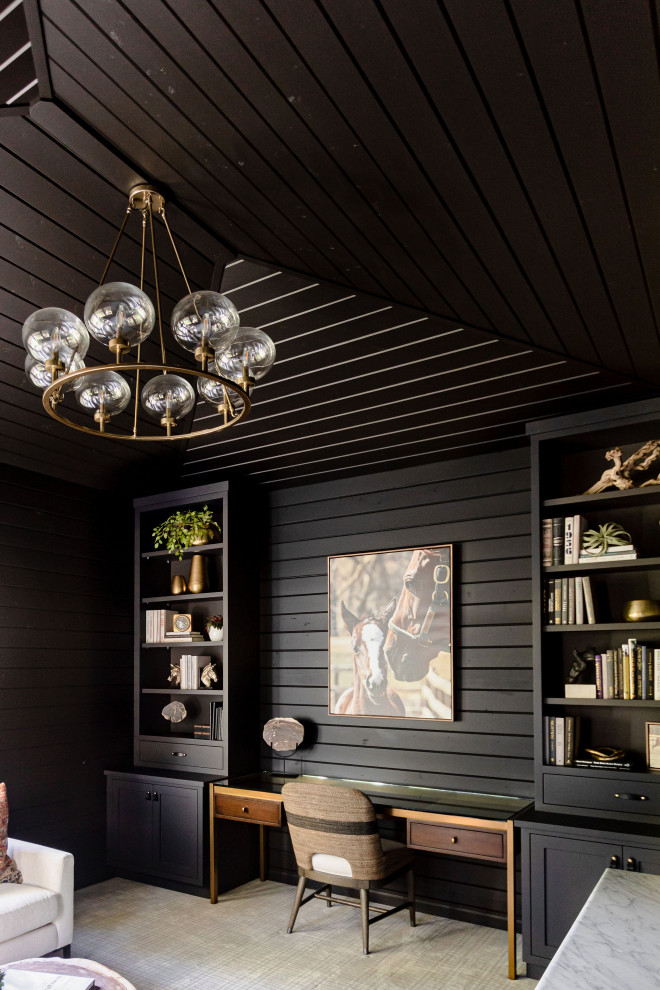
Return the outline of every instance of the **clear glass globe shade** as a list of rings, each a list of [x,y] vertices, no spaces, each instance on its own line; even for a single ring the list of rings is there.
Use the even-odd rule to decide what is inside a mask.
[[[32,382],[37,388],[44,389],[50,385],[52,381],[50,369],[46,368],[45,364],[28,354],[25,360],[25,372]],[[65,371],[75,371],[83,369],[85,366],[83,359],[76,353],[65,366]],[[61,387],[65,391],[73,391],[78,388],[82,380],[82,376],[69,382],[64,382]]]
[[[89,334],[83,322],[74,314],[57,307],[48,307],[32,313],[25,322],[22,329],[22,341],[25,348],[37,361],[44,362],[52,358],[54,350],[57,350],[65,365],[74,353],[84,358],[89,346]]]
[[[197,385],[198,392],[202,399],[217,409],[218,406],[223,406],[225,399],[225,391],[222,384],[203,378],[198,378]],[[240,395],[230,389],[227,389],[231,402],[237,413],[243,409],[244,403]],[[222,374],[222,372],[218,372],[215,361],[210,361],[208,367],[208,372],[212,374]]]
[[[116,415],[124,410],[130,401],[131,393],[128,383],[121,375],[114,371],[98,371],[81,377],[81,383],[76,391],[76,399],[82,407],[95,412],[104,406],[104,411],[107,416]]]
[[[155,311],[151,300],[141,289],[128,283],[120,282],[102,284],[92,293],[85,304],[84,321],[91,335],[100,342],[108,345],[110,341],[118,336],[131,345],[140,343],[150,334],[155,324]]]
[[[141,397],[142,404],[146,411],[155,417],[161,418],[168,415],[177,421],[191,411],[195,402],[195,392],[187,380],[179,376],[171,374],[164,374],[155,377],[145,384],[142,390]]]
[[[193,352],[206,341],[213,350],[228,333],[231,340],[240,323],[238,312],[229,298],[219,293],[209,290],[200,290],[186,296],[178,302],[173,311],[171,321],[172,334],[182,347]]]
[[[276,351],[273,341],[267,334],[258,329],[241,327],[232,341],[227,344],[222,343],[215,353],[215,363],[219,373],[235,380],[240,381],[243,377],[243,368],[247,367],[249,376],[256,380],[262,378],[270,369],[275,361]]]

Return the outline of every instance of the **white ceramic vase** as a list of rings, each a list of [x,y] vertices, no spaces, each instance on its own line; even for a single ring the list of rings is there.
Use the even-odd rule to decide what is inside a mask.
[[[223,628],[212,627],[208,627],[208,633],[210,641],[215,642],[222,642],[223,638],[224,630]]]

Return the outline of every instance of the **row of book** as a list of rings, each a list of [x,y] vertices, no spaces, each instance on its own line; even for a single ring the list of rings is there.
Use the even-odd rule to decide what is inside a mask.
[[[583,537],[587,523],[585,517],[577,515],[563,517],[545,518],[542,522],[542,562],[544,566],[585,563],[589,563],[595,560],[628,560],[637,559],[637,550],[631,543],[615,546],[608,546],[602,554],[596,549],[591,550],[582,547]]]
[[[180,688],[184,690],[196,690],[200,688],[200,675],[201,671],[206,665],[212,661],[212,656],[196,655],[182,655],[178,660],[180,671]]]
[[[568,625],[594,624],[596,621],[591,581],[588,575],[557,578],[552,578],[544,580],[543,624]]]
[[[204,637],[201,632],[187,631],[180,631],[173,628],[173,618],[177,613],[168,609],[153,609],[145,611],[145,643],[185,643],[204,642]]]
[[[210,737],[212,740],[221,741],[223,738],[222,719],[223,713],[223,705],[222,701],[212,701],[210,704]]]
[[[207,739],[218,741],[222,741],[223,736],[222,731],[222,725],[223,703],[220,701],[215,701],[210,703],[209,723],[194,723],[194,738]]]
[[[595,655],[596,697],[607,700],[660,700],[660,649],[638,643],[636,639],[632,638],[619,646]]]
[[[563,716],[545,715],[544,719],[543,748],[543,760],[545,765],[573,766],[579,751],[580,716]]]

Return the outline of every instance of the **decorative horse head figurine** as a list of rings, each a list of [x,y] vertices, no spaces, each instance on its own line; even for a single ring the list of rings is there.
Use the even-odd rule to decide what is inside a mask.
[[[203,669],[200,676],[201,681],[205,687],[209,688],[213,682],[217,682],[218,679],[215,670],[215,662],[209,662]]]
[[[175,687],[179,686],[181,678],[180,668],[179,664],[170,663],[170,674],[168,677],[168,682],[173,682],[173,686]]]

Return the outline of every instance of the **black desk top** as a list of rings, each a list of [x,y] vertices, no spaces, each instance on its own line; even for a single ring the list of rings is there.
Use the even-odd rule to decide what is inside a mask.
[[[284,784],[292,780],[327,783],[352,787],[368,795],[376,806],[401,808],[407,810],[485,819],[496,821],[506,821],[514,817],[532,804],[531,799],[510,796],[395,784],[307,775],[286,777],[281,774],[265,771],[261,773],[216,781],[215,786],[238,788],[243,790],[275,794],[280,793]]]

